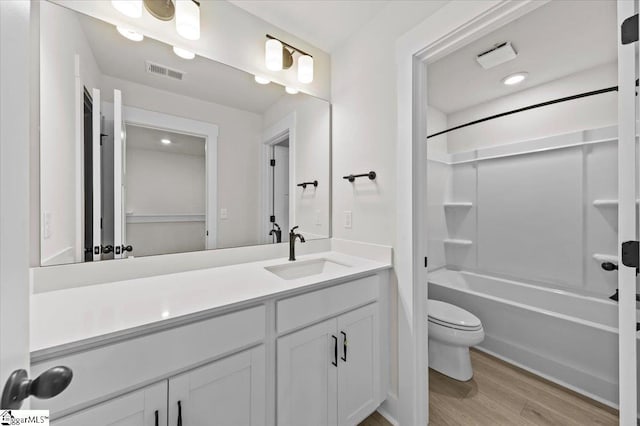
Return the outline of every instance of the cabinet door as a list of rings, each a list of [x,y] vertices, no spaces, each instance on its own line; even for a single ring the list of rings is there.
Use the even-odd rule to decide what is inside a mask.
[[[260,426],[265,424],[266,413],[265,346],[259,346],[190,371],[169,380],[169,426]]]
[[[52,426],[157,426],[165,426],[167,421],[167,380],[157,384],[122,396],[76,413],[51,422]]]
[[[376,409],[379,403],[380,374],[381,368],[380,362],[379,319],[378,302],[342,315],[337,320],[339,339],[338,402],[338,426],[355,425],[362,421]]]
[[[278,339],[277,346],[277,422],[279,426],[314,426],[335,425],[337,421],[337,369],[336,365],[337,349],[336,320],[332,319],[322,323],[306,328]]]

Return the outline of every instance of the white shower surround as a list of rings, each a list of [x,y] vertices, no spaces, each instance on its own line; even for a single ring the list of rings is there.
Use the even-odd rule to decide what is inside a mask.
[[[442,268],[429,274],[429,298],[448,302],[467,310],[475,315],[482,321],[486,336],[478,348],[532,372],[610,406],[617,408],[618,396],[618,344],[617,305],[609,300],[579,295],[569,292],[481,274]]]

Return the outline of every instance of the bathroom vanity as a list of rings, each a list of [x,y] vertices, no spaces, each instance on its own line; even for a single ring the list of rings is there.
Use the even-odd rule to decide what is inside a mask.
[[[54,366],[65,365],[75,372],[68,390],[52,400],[32,400],[32,408],[50,409],[55,426],[124,423],[134,425],[242,425],[357,424],[375,410],[388,394],[389,309],[388,262],[374,261],[333,251],[300,256],[295,263],[282,258],[40,293],[32,297],[31,345],[33,377]]]

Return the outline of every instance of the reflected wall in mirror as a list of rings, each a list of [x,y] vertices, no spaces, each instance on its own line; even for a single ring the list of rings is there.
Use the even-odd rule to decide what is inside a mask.
[[[174,54],[172,47],[148,37],[139,43],[122,37],[113,25],[48,2],[40,4],[40,160],[41,266],[283,242],[287,242],[289,229],[297,224],[306,239],[329,238],[330,103],[304,94],[288,95],[281,85],[258,85],[251,74],[199,56],[189,61]]]

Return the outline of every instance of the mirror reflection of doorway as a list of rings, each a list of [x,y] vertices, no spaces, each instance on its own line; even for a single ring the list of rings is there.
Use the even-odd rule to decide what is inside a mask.
[[[289,139],[287,134],[285,139],[271,146],[271,155],[273,172],[271,185],[272,201],[272,217],[273,229],[281,231],[281,239],[279,241],[276,232],[272,232],[273,243],[282,242],[288,242],[289,219]]]

